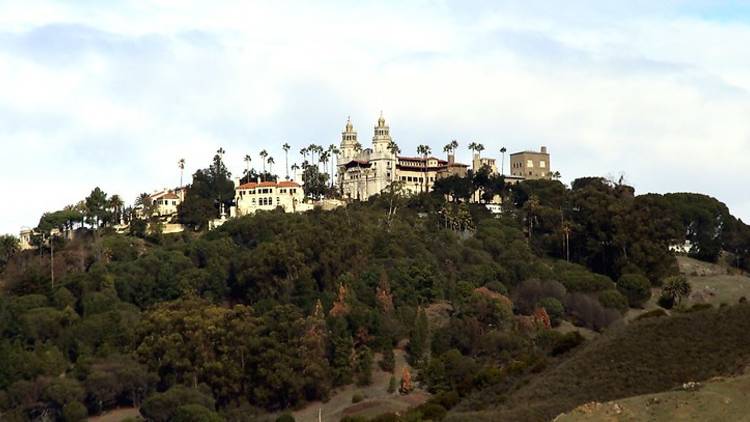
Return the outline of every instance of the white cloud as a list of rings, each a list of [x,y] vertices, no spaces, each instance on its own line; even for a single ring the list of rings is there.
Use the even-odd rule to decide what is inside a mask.
[[[186,157],[189,172],[207,165],[214,150],[223,145],[232,171],[241,173],[245,153],[254,154],[265,147],[276,159],[276,169],[283,174],[282,142],[292,143],[291,164],[302,144],[336,144],[346,115],[352,116],[363,143],[368,143],[377,114],[382,109],[405,153],[426,142],[437,152],[450,139],[482,141],[491,153],[506,145],[510,150],[549,146],[553,164],[568,179],[580,176],[624,173],[639,191],[700,191],[717,196],[748,221],[750,208],[742,191],[750,148],[750,74],[745,46],[750,42],[748,22],[708,20],[695,12],[714,7],[703,1],[690,2],[690,14],[684,11],[685,2],[660,2],[570,1],[564,9],[550,7],[548,2],[457,2],[449,1],[383,2],[354,5],[348,2],[223,2],[189,1],[57,2],[33,0],[0,5],[0,197],[24,199],[0,206],[0,232],[15,232],[20,225],[34,225],[41,213],[78,200],[96,185],[132,200],[137,193],[175,184],[179,177],[176,159]]]

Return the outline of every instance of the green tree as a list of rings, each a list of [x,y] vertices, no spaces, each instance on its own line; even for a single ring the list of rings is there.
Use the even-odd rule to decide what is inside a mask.
[[[302,177],[304,184],[303,188],[306,196],[308,197],[317,199],[325,196],[328,191],[328,175],[320,172],[317,166],[306,166],[303,172]]]
[[[193,182],[187,189],[185,199],[178,207],[179,222],[198,228],[205,228],[210,220],[218,217],[220,209],[228,210],[234,198],[234,184],[231,180],[231,174],[227,169],[222,158],[222,154],[217,153],[214,157],[213,162],[209,168],[197,170],[193,176]]]
[[[424,309],[420,307],[417,313],[417,315],[409,342],[409,350],[412,361],[419,364],[425,356],[428,348],[429,340],[429,325],[426,313]]]
[[[111,220],[111,212],[108,205],[108,195],[98,187],[96,187],[85,200],[86,211],[85,216],[86,222],[93,227],[98,228],[103,224]]]
[[[18,238],[14,236],[10,235],[0,235],[0,273],[4,270],[6,266],[13,256],[15,256],[20,250],[20,243]]]

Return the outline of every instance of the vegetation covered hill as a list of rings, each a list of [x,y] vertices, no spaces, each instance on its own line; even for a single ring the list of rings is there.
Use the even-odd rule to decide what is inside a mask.
[[[456,405],[453,418],[478,409],[532,419],[571,408],[588,398],[589,384],[605,397],[667,386],[684,376],[707,376],[732,370],[744,357],[745,341],[734,338],[747,319],[742,307],[639,323],[607,335],[578,352],[584,339],[574,331],[564,334],[549,329],[563,322],[601,332],[617,325],[628,308],[643,306],[655,286],[681,287],[671,246],[691,240],[691,255],[708,260],[717,259],[722,248],[734,251],[733,265],[746,268],[750,251],[750,230],[718,201],[698,195],[635,195],[633,188],[598,178],[579,179],[568,188],[558,181],[531,181],[508,187],[493,177],[490,187],[506,199],[502,216],[491,215],[482,205],[461,203],[462,196],[486,185],[481,172],[462,180],[452,179],[437,184],[435,193],[404,197],[394,187],[369,201],[326,212],[318,210],[303,214],[267,212],[232,220],[213,232],[188,231],[178,235],[160,235],[157,222],[144,222],[128,235],[116,234],[111,227],[121,209],[99,188],[79,206],[43,215],[38,228],[37,250],[18,253],[11,238],[2,238],[0,254],[0,409],[2,420],[77,420],[117,406],[136,406],[147,420],[267,420],[312,402],[326,401],[344,386],[371,384],[373,367],[394,372],[394,345],[405,342],[412,380],[433,398],[404,416],[384,415],[380,420],[439,420]],[[225,175],[219,155],[189,196],[200,200],[179,210],[183,219],[192,214],[197,230],[227,196]],[[694,334],[691,324],[724,339],[726,366],[713,362],[701,369],[690,368],[706,345],[685,340]],[[664,368],[648,365],[626,374],[637,356],[664,364]],[[77,234],[73,240],[51,235],[54,229]],[[679,304],[685,293],[675,287],[670,300]],[[571,378],[580,391],[565,399]],[[615,378],[606,375],[605,363],[617,369]],[[396,389],[403,374],[393,373]],[[525,408],[513,407],[511,402],[528,403]],[[664,349],[662,357],[647,354]]]

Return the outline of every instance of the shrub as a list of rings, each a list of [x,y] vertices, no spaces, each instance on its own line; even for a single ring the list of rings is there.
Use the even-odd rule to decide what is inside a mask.
[[[645,276],[638,274],[624,274],[618,281],[617,285],[618,289],[628,300],[630,307],[640,307],[651,297],[650,282]]]
[[[188,404],[190,405],[185,405],[178,408],[173,419],[173,422],[223,422],[224,418],[219,415],[215,412],[201,405],[195,404]]]
[[[661,307],[665,309],[671,309],[675,306],[674,298],[670,296],[662,294],[659,298],[657,302],[657,304]]]
[[[429,421],[437,421],[441,420],[446,416],[447,410],[442,406],[438,404],[427,402],[416,409],[422,416],[422,420]]]
[[[78,422],[86,420],[88,413],[87,409],[81,402],[77,401],[73,401],[66,404],[63,408],[63,420],[66,422]]]
[[[551,326],[558,326],[564,315],[565,310],[563,305],[561,301],[556,298],[552,297],[547,297],[540,300],[536,305],[545,309],[550,318]]]
[[[386,372],[393,372],[395,368],[395,356],[393,350],[389,344],[383,353],[383,358],[379,361],[379,365],[382,370]]]
[[[708,303],[695,303],[689,308],[684,310],[686,311],[683,312],[696,312],[714,308],[713,307],[712,304]]]
[[[400,417],[393,413],[386,413],[377,416],[369,420],[371,421],[368,422],[399,422],[403,420]],[[342,419],[342,422],[344,422],[344,419]]]
[[[531,314],[537,306],[539,301],[545,298],[549,297],[557,299],[561,301],[565,298],[566,290],[564,286],[558,282],[554,281],[543,282],[538,280],[531,279],[523,282],[516,288],[513,298],[513,303],[520,313],[525,314]]]
[[[583,266],[575,264],[571,264],[566,262],[560,262],[555,265],[555,276],[569,292],[596,292],[610,289],[614,287],[614,283],[609,277],[599,274],[593,273]]]
[[[485,284],[485,286],[490,290],[501,294],[506,295],[508,294],[508,290],[504,284],[498,281],[492,281]]]
[[[602,292],[598,295],[599,302],[603,307],[611,309],[616,309],[622,313],[624,313],[628,308],[628,302],[627,298],[623,295],[616,289],[610,289]]]
[[[662,309],[654,309],[656,310],[649,311],[642,314],[635,318],[635,320],[641,320],[651,318],[656,318],[668,316],[667,312]]]
[[[595,299],[585,294],[579,293],[572,293],[566,299],[565,306],[574,323],[595,330],[600,330],[608,326],[621,317],[620,313],[613,309],[606,309]]]
[[[352,403],[358,403],[364,400],[364,395],[361,393],[355,393],[354,395],[353,393],[352,400],[351,398]]]
[[[285,413],[276,418],[276,422],[295,422],[295,418],[289,413]]]
[[[446,409],[451,409],[459,403],[460,399],[459,394],[455,391],[445,391],[447,392],[442,392],[434,396],[430,399],[430,402],[440,405]]]
[[[397,382],[396,377],[392,375],[390,378],[389,383],[387,390],[388,393],[394,393],[396,390],[397,386]]]
[[[199,404],[206,408],[210,409],[214,408],[214,402],[213,398],[197,390],[180,385],[176,385],[162,393],[157,393],[150,396],[145,400],[140,410],[141,414],[146,418],[158,422],[166,422],[172,420],[175,416],[177,409],[181,406],[189,404]]]
[[[567,333],[558,338],[551,351],[551,356],[558,356],[564,354],[582,344],[586,339],[577,331],[573,331],[568,333]]]

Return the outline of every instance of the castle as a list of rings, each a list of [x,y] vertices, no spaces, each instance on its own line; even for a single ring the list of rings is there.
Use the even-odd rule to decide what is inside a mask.
[[[342,197],[347,199],[364,200],[381,192],[392,183],[396,181],[401,182],[405,193],[430,192],[436,180],[454,175],[464,177],[468,173],[469,165],[456,162],[452,151],[448,152],[447,160],[443,160],[428,154],[419,157],[399,155],[399,150],[390,134],[390,129],[381,113],[374,130],[372,141],[372,147],[363,149],[358,140],[358,135],[349,118],[342,133],[337,163],[337,181]],[[505,175],[506,183],[515,183],[528,179],[551,179],[549,154],[546,147],[542,147],[540,152],[526,151],[510,154],[511,174]],[[480,156],[479,152],[474,151],[471,170],[476,171],[486,165],[492,173],[499,173],[494,159]]]

